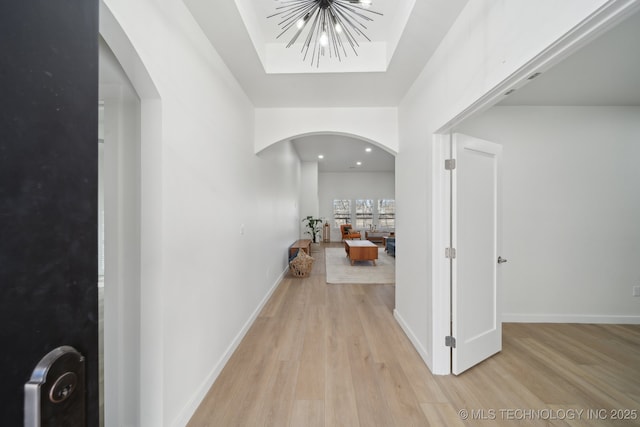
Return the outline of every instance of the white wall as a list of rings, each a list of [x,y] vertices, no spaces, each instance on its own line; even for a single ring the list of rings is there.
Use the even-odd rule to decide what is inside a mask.
[[[333,133],[357,137],[379,146],[393,154],[397,153],[398,145],[398,108],[380,107],[374,108],[255,108],[255,152],[259,151],[270,145],[296,136]]]
[[[305,238],[309,239],[313,237],[306,233],[309,229],[307,226],[307,222],[302,222],[302,219],[311,216],[318,219],[319,213],[318,162],[303,162],[301,165],[301,183],[300,206],[300,238]],[[321,239],[322,235],[317,235],[315,239]]]
[[[292,147],[286,144],[275,148],[278,152],[256,156],[254,150],[254,108],[180,0],[152,1],[105,0],[106,4],[125,33],[156,88],[161,102],[153,108],[162,115],[155,151],[142,150],[143,176],[149,169],[161,171],[161,177],[149,191],[158,193],[153,199],[159,231],[148,238],[156,244],[158,255],[154,260],[162,273],[150,287],[154,288],[153,301],[142,300],[143,343],[150,342],[154,351],[143,356],[144,373],[153,383],[149,386],[145,382],[141,426],[184,426],[286,268],[286,248],[298,235],[299,214],[297,207],[299,193],[300,165]],[[137,69],[127,68],[128,58],[119,58],[135,86]],[[149,208],[143,186],[143,212]],[[148,318],[156,320],[152,327],[146,328]],[[143,260],[145,256],[145,242],[143,237]]]
[[[331,225],[331,241],[341,241],[340,229],[333,226],[333,199],[347,199],[352,200],[352,204],[358,199],[371,199],[375,200],[384,199],[395,199],[395,172],[347,172],[343,173],[331,172],[321,172],[319,175],[319,186],[320,216],[328,220]],[[353,204],[351,209],[355,211],[355,207]]]
[[[496,107],[462,124],[456,131],[503,144],[503,230],[504,256],[509,261],[502,267],[504,298],[504,321],[591,322],[640,323],[640,298],[632,298],[632,285],[640,285],[640,192],[638,188],[640,181],[640,107]]]
[[[534,58],[596,11],[606,0],[566,0],[560,3],[553,0],[534,0],[514,2],[507,0],[475,0],[468,3],[402,102],[399,108],[399,148],[396,160],[396,203],[398,212],[396,230],[398,234],[396,292],[396,318],[434,373],[449,373],[449,351],[444,345],[444,336],[448,334],[449,323],[443,307],[448,305],[447,284],[432,280],[434,259],[440,260],[440,248],[433,249],[433,209],[439,209],[438,204],[432,204],[433,159],[432,154],[434,133],[472,106],[475,102],[518,71]]]

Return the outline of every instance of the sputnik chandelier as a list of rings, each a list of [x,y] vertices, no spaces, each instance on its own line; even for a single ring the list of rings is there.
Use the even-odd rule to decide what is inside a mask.
[[[369,9],[373,0],[279,0],[280,4],[275,10],[279,11],[267,18],[279,16],[281,20],[278,24],[283,31],[276,37],[279,38],[289,30],[294,29],[295,33],[286,47],[291,47],[298,39],[303,32],[308,28],[302,46],[303,60],[306,60],[311,49],[311,65],[319,66],[320,56],[327,56],[341,60],[343,56],[347,57],[347,43],[357,57],[356,47],[359,47],[356,37],[363,37],[367,40],[371,41],[364,32],[367,28],[365,24],[374,20],[370,16],[383,14]]]

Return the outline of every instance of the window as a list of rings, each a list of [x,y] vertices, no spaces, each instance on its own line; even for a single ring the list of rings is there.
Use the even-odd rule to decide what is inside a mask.
[[[360,199],[356,201],[356,222],[355,227],[358,229],[370,228],[373,224],[373,208],[374,204],[372,199]]]
[[[378,201],[378,222],[379,228],[384,229],[395,229],[395,200],[391,199],[382,199]]]
[[[351,200],[333,200],[333,213],[335,228],[339,228],[341,224],[346,224],[351,222]]]

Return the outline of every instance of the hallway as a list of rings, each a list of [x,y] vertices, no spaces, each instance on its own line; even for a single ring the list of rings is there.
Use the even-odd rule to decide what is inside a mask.
[[[287,276],[278,288],[223,371],[188,426],[254,426],[261,425],[288,426],[382,425],[387,426],[425,425],[426,421],[419,402],[439,401],[439,391],[428,386],[433,383],[431,375],[393,318],[394,285],[325,285],[324,244],[311,250],[315,261],[311,276],[302,280]]]
[[[382,426],[386,427],[479,425],[481,420],[462,422],[459,411],[466,409],[484,417],[484,425],[513,425],[512,413],[499,411],[522,409],[557,411],[601,409],[639,410],[640,403],[640,327],[608,325],[549,325],[505,324],[503,352],[458,377],[432,376],[393,317],[394,285],[325,285],[324,244],[311,251],[316,263],[310,278],[300,279],[287,276],[277,289],[190,421],[189,427],[240,426]],[[564,420],[539,420],[528,420],[527,425],[570,425]],[[610,425],[611,420],[590,420],[588,425]],[[618,421],[615,425],[632,425],[632,421]],[[584,426],[588,413],[581,415]],[[544,417],[549,412],[533,412]]]

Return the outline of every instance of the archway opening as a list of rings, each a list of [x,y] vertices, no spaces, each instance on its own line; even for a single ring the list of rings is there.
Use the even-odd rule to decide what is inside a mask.
[[[320,243],[311,251],[326,250],[343,247],[340,225],[349,224],[355,230],[359,231],[361,240],[368,240],[379,246],[380,256],[391,257],[385,250],[387,237],[395,235],[396,210],[395,205],[395,155],[378,143],[358,136],[338,133],[315,133],[295,136],[272,144],[257,155],[265,158],[287,149],[296,153],[299,162],[298,185],[299,194],[297,208],[299,219],[299,237],[305,239],[311,238],[303,219],[309,216],[320,219],[322,225],[317,242]],[[391,261],[396,265],[393,256]],[[391,292],[395,295],[395,287]]]

